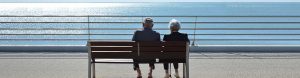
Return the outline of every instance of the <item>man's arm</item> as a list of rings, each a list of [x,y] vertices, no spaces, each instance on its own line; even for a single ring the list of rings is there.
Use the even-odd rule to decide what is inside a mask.
[[[160,34],[159,32],[158,35],[157,41],[161,41]]]
[[[164,41],[166,41],[166,35],[164,35],[163,40]]]

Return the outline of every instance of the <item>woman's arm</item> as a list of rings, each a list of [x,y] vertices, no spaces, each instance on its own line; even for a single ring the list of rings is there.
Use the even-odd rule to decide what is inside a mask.
[[[188,34],[185,34],[185,41],[189,42],[190,44],[190,41],[188,37]]]

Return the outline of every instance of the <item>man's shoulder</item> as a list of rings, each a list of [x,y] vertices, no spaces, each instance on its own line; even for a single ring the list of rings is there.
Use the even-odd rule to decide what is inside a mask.
[[[135,34],[140,33],[150,33],[148,34],[152,33],[153,35],[153,33],[157,35],[160,35],[160,33],[156,31],[152,30],[154,31],[148,32],[150,31],[145,31],[141,29],[139,29],[135,31]]]
[[[135,34],[143,31],[139,29],[137,30],[135,30],[134,34],[135,32]]]
[[[181,33],[179,34],[187,35],[187,33]]]
[[[152,31],[156,34],[160,34],[160,33],[156,31]]]
[[[187,36],[189,34],[185,33],[179,33],[182,35]]]
[[[136,29],[135,32],[139,32],[143,31],[143,29]]]

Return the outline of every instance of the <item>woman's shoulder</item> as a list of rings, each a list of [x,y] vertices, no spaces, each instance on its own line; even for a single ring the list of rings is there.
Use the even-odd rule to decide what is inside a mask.
[[[169,34],[165,34],[164,37],[169,37],[171,35]]]

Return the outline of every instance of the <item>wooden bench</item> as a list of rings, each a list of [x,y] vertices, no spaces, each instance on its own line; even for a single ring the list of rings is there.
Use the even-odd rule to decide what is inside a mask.
[[[89,71],[88,72],[89,78],[93,77],[94,78],[95,78],[95,63],[133,63],[133,59],[138,60],[135,62],[143,63],[147,63],[152,59],[156,59],[155,63],[162,63],[166,62],[171,63],[177,62],[175,63],[183,63],[183,76],[184,78],[188,78],[189,74],[188,70],[189,64],[188,57],[189,59],[189,50],[188,43],[186,42],[177,41],[163,42],[145,42],[125,41],[88,41],[87,45],[88,47],[88,67]],[[111,59],[116,59],[114,60],[109,60]],[[161,60],[164,59],[163,61]],[[169,60],[164,60],[167,59]]]

